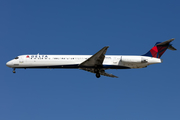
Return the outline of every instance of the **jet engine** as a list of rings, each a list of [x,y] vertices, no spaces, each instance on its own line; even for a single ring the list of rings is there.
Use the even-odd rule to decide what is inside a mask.
[[[121,58],[121,62],[126,63],[147,63],[148,61],[142,57],[130,56],[122,56]]]

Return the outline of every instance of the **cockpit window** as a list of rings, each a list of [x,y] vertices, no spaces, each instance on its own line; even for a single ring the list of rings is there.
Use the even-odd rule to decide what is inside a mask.
[[[20,57],[16,57],[13,59],[18,59]]]

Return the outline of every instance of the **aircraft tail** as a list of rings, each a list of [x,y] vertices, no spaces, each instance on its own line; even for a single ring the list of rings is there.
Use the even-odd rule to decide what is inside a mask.
[[[142,56],[148,56],[158,58],[160,58],[167,49],[174,50],[175,50],[177,49],[173,47],[172,44],[169,43],[172,42],[174,39],[175,38],[168,40],[164,42],[157,42],[153,48],[145,54]]]

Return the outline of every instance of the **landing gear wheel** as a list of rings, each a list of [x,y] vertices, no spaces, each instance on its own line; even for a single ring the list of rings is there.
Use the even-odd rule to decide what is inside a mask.
[[[100,74],[98,73],[96,73],[96,77],[99,78],[100,78]]]

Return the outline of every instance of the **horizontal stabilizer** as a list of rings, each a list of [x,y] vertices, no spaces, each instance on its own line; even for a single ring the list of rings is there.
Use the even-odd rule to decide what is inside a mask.
[[[158,46],[169,45],[169,43],[173,41],[174,40],[176,39],[174,38],[171,39],[163,42],[162,42],[158,44],[155,45]]]
[[[168,49],[173,50],[177,50],[177,49],[173,47],[170,43],[171,42],[176,39],[174,38],[171,39],[164,42],[162,42],[158,44],[155,45],[160,46],[166,46],[167,45],[168,46],[169,45]]]

